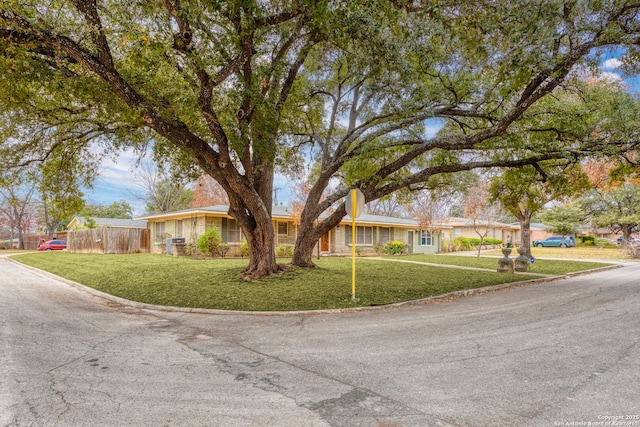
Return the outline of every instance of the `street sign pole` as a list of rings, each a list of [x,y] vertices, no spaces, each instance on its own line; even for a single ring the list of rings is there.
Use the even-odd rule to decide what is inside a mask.
[[[352,210],[351,217],[352,219],[351,223],[352,233],[352,299],[355,299],[356,285],[356,226],[356,218],[359,213],[357,210],[357,195],[356,190],[351,190],[351,202]]]
[[[352,254],[352,299],[355,299],[356,277],[355,261],[356,257],[356,240],[357,236],[356,231],[356,218],[361,215],[362,211],[364,210],[365,196],[359,189],[353,189],[345,200],[345,208],[347,212],[351,217],[352,239],[351,238]]]

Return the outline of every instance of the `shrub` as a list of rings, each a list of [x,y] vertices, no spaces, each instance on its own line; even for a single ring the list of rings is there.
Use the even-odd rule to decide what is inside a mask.
[[[597,240],[595,236],[587,235],[585,236],[577,236],[577,239],[582,246],[595,246],[597,242]]]
[[[390,241],[385,244],[383,248],[384,253],[387,254],[392,255],[403,254],[407,253],[408,249],[408,246],[404,243],[400,241]]]
[[[450,239],[443,239],[441,248],[441,252],[444,253],[448,253],[454,251],[453,245]]]
[[[284,245],[279,245],[276,249],[276,256],[281,257],[290,257],[293,255],[293,251],[294,247],[292,244],[282,244]]]
[[[384,253],[384,244],[379,242],[375,242],[373,246],[374,252],[379,255],[383,253]]]
[[[192,243],[189,243],[185,245],[185,255],[188,256],[195,256],[197,252],[197,250],[196,245]]]
[[[249,252],[248,243],[246,239],[247,238],[243,238],[241,243],[239,247],[240,256],[243,257],[247,257],[249,256]]]
[[[210,254],[213,258],[216,254],[220,254],[220,251],[223,250],[223,245],[227,246],[223,241],[216,227],[211,227],[203,234],[198,238],[197,245],[198,250],[203,253]]]
[[[453,245],[456,251],[457,250],[470,250],[473,248],[469,238],[467,238],[463,236],[459,236],[453,239]]]
[[[498,239],[492,238],[485,238],[481,241],[483,245],[498,245],[502,244],[502,241]],[[471,247],[470,249],[474,247],[476,247],[480,245],[480,238],[467,238]]]
[[[224,258],[229,250],[229,245],[226,243],[222,243],[217,247],[216,252],[216,254]]]

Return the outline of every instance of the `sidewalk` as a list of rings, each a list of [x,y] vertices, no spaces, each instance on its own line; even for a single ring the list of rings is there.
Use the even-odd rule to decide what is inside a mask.
[[[481,268],[477,267],[460,266],[448,264],[444,264],[424,262],[419,261],[405,260],[386,258],[370,257],[366,257],[362,259],[368,259],[380,261],[386,261],[403,263],[407,263],[431,266],[436,267],[447,268],[451,268],[476,271],[495,272],[497,271],[497,267],[494,269]],[[537,273],[527,272],[514,272],[514,274],[535,276],[542,277],[556,277],[559,275]]]

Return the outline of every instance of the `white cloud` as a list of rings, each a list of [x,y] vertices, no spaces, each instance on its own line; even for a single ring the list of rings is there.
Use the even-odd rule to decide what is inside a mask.
[[[99,175],[96,179],[93,189],[83,189],[88,203],[95,204],[108,205],[114,202],[122,200],[128,201],[134,209],[134,214],[142,214],[144,207],[144,203],[137,199],[136,194],[140,192],[138,186],[139,178],[135,172],[138,155],[131,150],[123,150],[115,159],[107,156],[102,161],[99,167]],[[94,150],[99,151],[98,146]]]
[[[616,73],[604,71],[598,77],[599,79],[604,81],[613,83],[616,82],[622,82],[623,78],[622,80],[622,76]]]
[[[623,65],[622,61],[617,58],[611,58],[606,60],[602,63],[601,68],[605,70],[609,70],[618,68]]]

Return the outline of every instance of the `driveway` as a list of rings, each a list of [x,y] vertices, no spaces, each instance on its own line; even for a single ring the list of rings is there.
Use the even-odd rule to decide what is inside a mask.
[[[640,263],[605,272],[444,302],[349,313],[276,316],[179,313],[133,308],[97,297],[0,258],[0,425],[61,426],[166,426],[516,426],[603,425],[611,421],[640,425]]]

